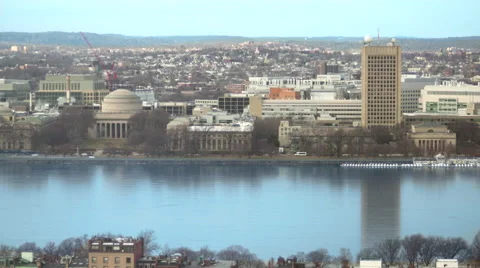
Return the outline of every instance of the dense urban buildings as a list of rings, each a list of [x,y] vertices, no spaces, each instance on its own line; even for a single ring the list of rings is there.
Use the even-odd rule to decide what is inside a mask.
[[[391,152],[414,144],[412,126],[424,123],[441,123],[451,130],[464,122],[479,122],[480,102],[475,98],[480,75],[480,52],[456,48],[446,48],[441,51],[415,52],[404,46],[402,39],[398,41],[382,38],[374,42],[369,39],[363,45],[347,51],[340,51],[327,47],[321,48],[306,44],[270,42],[200,47],[193,45],[156,48],[116,48],[110,51],[99,50],[108,61],[115,61],[115,73],[119,75],[114,88],[122,88],[110,94],[107,85],[109,74],[88,50],[81,48],[60,47],[53,49],[34,45],[25,50],[11,51],[9,46],[0,52],[4,58],[0,58],[0,105],[5,108],[1,112],[19,128],[21,119],[38,121],[41,116],[54,118],[65,109],[71,107],[92,110],[95,123],[89,128],[88,137],[97,140],[79,145],[101,151],[105,145],[113,142],[130,150],[142,150],[138,145],[129,148],[129,128],[133,115],[142,111],[163,110],[170,114],[170,122],[182,122],[186,134],[181,137],[184,142],[175,152],[223,153],[228,144],[224,146],[222,135],[230,136],[234,125],[256,122],[252,126],[276,122],[273,128],[277,129],[280,121],[288,121],[288,129],[301,126],[302,132],[291,135],[284,130],[269,138],[268,146],[257,141],[251,143],[251,154],[270,153],[274,150],[280,152],[279,143],[284,153],[295,153],[295,143],[313,133],[322,133],[327,140],[334,129],[347,130],[353,127],[355,135],[360,135],[362,126],[366,136],[373,135],[374,127],[382,126],[390,128],[392,138],[387,143]],[[194,126],[223,130],[207,139],[215,140],[216,147],[198,146],[197,138],[204,135],[199,131],[192,135]],[[371,147],[372,152],[356,150],[357,154],[380,154],[387,147],[378,145],[381,149]],[[9,143],[5,137],[5,148],[31,148],[19,143]],[[20,60],[22,64],[12,65],[8,57]],[[401,128],[405,139],[398,136],[396,128]],[[161,138],[165,143],[173,143],[171,137]],[[252,130],[252,140],[261,135]],[[49,53],[49,57],[45,59],[39,56]],[[4,134],[9,129],[4,123]],[[439,153],[444,147],[437,147]],[[166,144],[164,148],[174,148]]]

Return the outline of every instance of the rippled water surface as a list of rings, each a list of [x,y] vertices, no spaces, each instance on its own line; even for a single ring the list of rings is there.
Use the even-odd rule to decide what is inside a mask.
[[[367,247],[385,238],[417,233],[451,236],[461,236],[470,241],[480,228],[480,216],[477,206],[480,202],[480,170],[358,170],[310,164],[300,165],[286,165],[197,163],[169,164],[151,165],[28,165],[12,164],[0,166],[0,212],[4,220],[0,221],[0,243],[18,245],[26,241],[34,241],[43,246],[48,240],[59,241],[68,237],[109,231],[134,236],[140,229],[155,229],[160,244],[168,243],[169,247],[186,246],[197,248],[206,245],[215,250],[233,244],[244,245],[263,258],[275,257],[325,247],[335,254],[343,247],[350,248],[354,254],[362,247]]]

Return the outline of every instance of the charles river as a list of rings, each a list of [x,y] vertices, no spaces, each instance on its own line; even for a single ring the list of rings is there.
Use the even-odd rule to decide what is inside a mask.
[[[195,161],[178,161],[143,165],[121,164],[75,164],[65,165],[0,163],[0,243],[18,245],[26,241],[34,241],[42,247],[48,240],[58,242],[68,237],[107,232],[136,236],[141,229],[155,229],[160,245],[168,244],[169,248],[187,246],[196,249],[206,245],[215,250],[234,244],[244,245],[263,259],[310,251],[322,247],[337,255],[341,247],[350,248],[354,255],[363,247],[368,247],[385,238],[420,233],[427,235],[460,236],[470,242],[480,227],[480,214],[477,207],[480,202],[480,169],[439,169],[435,170],[391,169],[345,169],[331,165],[252,162],[246,163]]]

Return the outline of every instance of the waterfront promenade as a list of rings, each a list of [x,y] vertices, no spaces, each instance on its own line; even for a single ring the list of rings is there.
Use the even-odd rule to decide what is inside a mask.
[[[23,163],[39,163],[46,164],[50,163],[65,164],[81,163],[98,164],[115,164],[119,163],[138,164],[153,164],[159,162],[186,162],[190,161],[195,162],[222,162],[239,164],[258,163],[276,163],[309,164],[313,163],[331,165],[339,165],[346,162],[370,163],[370,162],[397,163],[412,163],[412,157],[404,158],[396,157],[388,158],[374,157],[376,158],[358,157],[332,158],[327,157],[305,156],[279,155],[273,156],[244,156],[240,157],[236,156],[205,156],[183,157],[145,157],[141,156],[119,157],[95,156],[95,158],[91,158],[84,156],[70,156],[50,155],[46,156],[42,155],[35,156],[27,155],[0,155],[0,161],[4,162]]]

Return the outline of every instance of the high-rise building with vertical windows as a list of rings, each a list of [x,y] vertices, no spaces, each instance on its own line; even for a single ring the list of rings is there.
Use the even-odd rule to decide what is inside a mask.
[[[401,123],[401,48],[395,44],[395,39],[386,46],[381,46],[371,45],[371,38],[365,38],[365,45],[362,49],[362,126],[368,128],[375,126],[383,126],[392,127]]]

